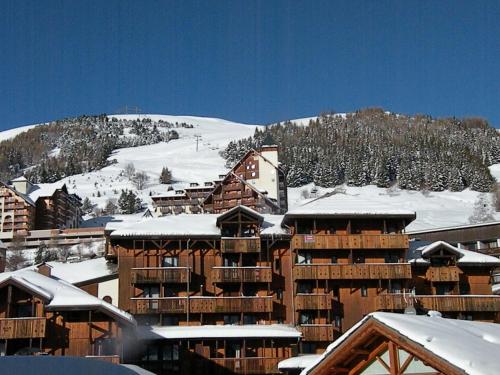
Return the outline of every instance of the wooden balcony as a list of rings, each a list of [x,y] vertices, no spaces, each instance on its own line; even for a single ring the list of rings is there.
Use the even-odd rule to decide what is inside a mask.
[[[273,312],[273,302],[271,296],[264,296],[260,297],[254,296],[250,296],[246,297],[191,297],[189,301],[190,307],[190,312],[195,313],[258,313]]]
[[[212,270],[212,278],[213,282],[218,283],[237,283],[241,282],[260,283],[267,283],[272,282],[272,271],[271,267],[214,267]]]
[[[362,264],[295,264],[293,271],[293,275],[294,279],[308,279],[312,280],[319,279],[345,279],[349,280],[356,279],[411,279],[411,265],[408,263],[389,263],[385,264],[379,263],[364,263]]]
[[[295,310],[328,310],[332,308],[332,293],[326,294],[297,294],[295,298]]]
[[[261,242],[259,237],[225,237],[221,239],[221,253],[259,253],[261,250]]]
[[[447,312],[457,311],[470,312],[493,312],[500,311],[500,296],[480,295],[418,295],[413,298],[409,295],[403,296],[403,294],[386,294],[377,296],[376,301],[376,310],[402,310],[406,308],[408,304],[413,300],[415,306],[421,307],[425,309]]]
[[[191,272],[189,267],[153,267],[149,268],[131,268],[131,281],[133,284],[144,283],[186,283],[190,280],[190,276]]]
[[[157,298],[139,297],[137,298],[131,298],[131,314],[169,313],[186,313],[188,304],[187,303],[187,297],[169,297]]]
[[[45,337],[46,323],[46,318],[42,317],[30,317],[28,318],[4,318],[0,319],[0,339],[10,339],[33,338],[41,338]]]
[[[368,234],[336,235],[315,234],[313,235],[299,235],[295,234],[292,239],[292,248],[295,249],[404,249],[408,247],[408,236],[404,234],[384,234],[380,235]]]
[[[446,267],[429,267],[426,272],[426,279],[435,282],[459,282],[459,268],[455,266],[448,266]]]
[[[95,355],[97,356],[86,356],[85,358],[100,360],[115,364],[120,364],[120,359],[119,355],[111,355],[99,356]]]
[[[338,328],[335,327],[331,324],[304,324],[297,327],[301,331],[303,336],[302,337],[302,341],[323,341],[332,342],[340,336],[340,332]]]
[[[211,358],[210,360],[236,374],[279,374],[278,365],[279,362],[286,358],[257,357],[251,358]]]

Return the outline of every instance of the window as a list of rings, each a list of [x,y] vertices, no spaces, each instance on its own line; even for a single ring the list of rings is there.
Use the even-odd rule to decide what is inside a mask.
[[[303,253],[298,253],[297,258],[298,265],[299,264],[311,264],[312,262],[312,254],[309,252],[301,252]]]
[[[179,259],[177,256],[164,256],[162,260],[162,267],[178,267],[178,263]]]
[[[353,263],[357,264],[360,263],[365,263],[365,257],[362,255],[357,255],[353,256]]]
[[[303,312],[301,312],[299,318],[300,324],[313,324],[313,317],[311,313]]]
[[[341,327],[341,317],[339,315],[335,315],[334,318],[334,327],[339,328]]]
[[[32,312],[32,307],[31,303],[21,303],[23,304],[18,304],[16,307],[17,312],[16,317],[20,318],[25,317],[30,317],[33,315]]]
[[[162,318],[162,325],[165,326],[175,326],[179,325],[179,318],[176,316],[167,315],[163,315]]]
[[[368,289],[366,285],[362,285],[361,288],[361,296],[363,297],[367,297],[368,295]]]
[[[305,354],[315,354],[316,352],[316,344],[314,343],[303,342],[301,343],[302,347],[302,353]]]
[[[256,324],[256,317],[253,315],[244,315],[243,320],[243,324]]]
[[[332,256],[331,259],[331,263],[334,264],[338,263],[338,257],[336,256]]]
[[[281,260],[278,258],[277,257],[274,261],[274,268],[275,272],[280,272],[281,270]]]
[[[297,293],[304,294],[311,294],[313,288],[311,283],[306,281],[302,281],[297,284]]]
[[[385,263],[399,263],[399,256],[396,254],[386,254],[385,257]]]
[[[232,315],[224,315],[224,324],[226,325],[230,325],[239,324],[240,322],[240,316],[236,314]]]
[[[393,281],[391,282],[390,293],[401,293],[402,289],[401,283],[397,281]]]
[[[281,300],[282,298],[283,300],[283,290],[279,288],[279,289],[276,290],[276,294],[277,298]]]

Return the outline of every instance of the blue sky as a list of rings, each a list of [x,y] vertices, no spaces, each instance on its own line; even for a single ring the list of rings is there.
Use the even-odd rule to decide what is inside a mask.
[[[269,123],[281,120],[310,116],[329,110],[341,112],[376,106],[400,113],[426,113],[435,116],[478,116],[486,118],[495,126],[500,127],[500,2],[496,1],[227,1],[140,1],[114,0],[98,1],[4,0],[0,5],[0,129],[82,114],[112,113],[126,105],[137,105],[146,113],[182,114],[218,117],[249,123]]]

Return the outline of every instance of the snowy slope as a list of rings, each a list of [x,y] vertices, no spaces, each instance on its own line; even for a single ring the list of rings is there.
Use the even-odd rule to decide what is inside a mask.
[[[160,194],[167,191],[167,186],[158,184],[159,175],[165,165],[171,170],[175,181],[174,187],[181,188],[190,182],[199,182],[212,181],[228,169],[224,167],[225,161],[218,153],[232,140],[251,136],[258,125],[248,125],[220,119],[184,116],[150,115],[111,115],[119,119],[150,118],[157,121],[161,120],[173,123],[186,123],[194,125],[194,128],[175,128],[181,138],[177,140],[144,146],[127,148],[115,150],[109,158],[118,162],[98,171],[80,175],[71,176],[62,180],[66,183],[70,191],[78,193],[82,198],[87,197],[103,208],[108,198],[118,198],[121,189],[135,189],[132,183],[120,174],[128,163],[133,163],[137,171],[144,171],[150,176],[150,182],[145,190],[140,192],[141,199],[150,203],[150,194]],[[200,136],[197,153],[196,148],[196,134]],[[101,197],[97,197],[99,191]]]
[[[473,210],[473,206],[480,193],[468,190],[460,192],[424,192],[381,188],[371,185],[362,187],[354,187],[344,186],[345,193],[336,194],[329,198],[323,198],[326,204],[327,200],[341,199],[343,195],[347,201],[357,197],[362,201],[368,200],[376,204],[378,203],[389,208],[415,211],[418,217],[407,227],[408,231],[467,224]],[[298,188],[289,188],[288,195],[289,210],[294,209],[334,190],[333,188],[317,188],[318,192],[309,198],[304,198],[303,191],[310,192],[313,186],[311,184]],[[496,213],[496,219],[500,221],[500,213]]]
[[[218,154],[232,140],[251,136],[259,125],[248,125],[221,119],[186,116],[152,115],[110,115],[120,119],[150,118],[156,121],[161,120],[173,123],[186,123],[194,125],[194,128],[175,128],[181,138],[166,143],[115,150],[109,159],[116,159],[117,163],[95,172],[73,176],[63,179],[71,192],[75,192],[83,198],[88,197],[102,208],[109,198],[118,198],[121,189],[135,189],[132,183],[121,175],[124,166],[130,162],[134,163],[136,170],[146,172],[150,177],[150,184],[139,194],[146,203],[151,204],[150,195],[165,193],[167,186],[158,184],[159,175],[163,166],[167,166],[172,171],[175,182],[174,188],[183,188],[190,182],[200,183],[217,179],[218,175],[227,172],[224,159]],[[371,186],[363,187],[346,187],[346,193],[400,209],[417,211],[417,219],[407,229],[415,230],[462,224],[466,224],[479,193],[466,190],[462,192],[434,192],[426,194],[415,191],[388,190]],[[289,209],[293,208],[312,200],[303,197],[301,192],[310,190],[311,186],[289,189]],[[37,126],[31,125],[0,133],[0,140]],[[489,168],[493,175],[500,181],[500,163]],[[291,120],[307,125],[311,118]],[[333,191],[329,189],[319,189],[317,196]],[[196,153],[196,135],[201,136]],[[500,220],[498,213],[496,219]]]
[[[0,132],[0,141],[8,140],[9,139],[14,138],[14,137],[35,127],[44,124],[36,124],[32,125],[29,125],[11,129],[3,131]]]

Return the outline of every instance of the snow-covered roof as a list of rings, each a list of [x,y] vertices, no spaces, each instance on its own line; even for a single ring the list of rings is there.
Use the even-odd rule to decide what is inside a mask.
[[[46,308],[50,310],[82,309],[85,310],[96,309],[115,317],[129,324],[135,324],[134,318],[126,312],[98,298],[91,295],[79,288],[63,280],[57,280],[43,275],[35,271],[28,269],[19,270],[19,271],[0,273],[0,284],[8,283],[10,281],[20,285],[47,300]]]
[[[108,263],[105,258],[101,257],[102,258],[97,258],[74,263],[67,263],[52,261],[44,263],[51,267],[51,277],[64,280],[65,281],[72,284],[80,284],[97,279],[108,277],[113,275],[117,275],[116,265]]]
[[[134,219],[124,223],[111,222],[106,225],[106,231],[112,231],[111,237],[115,238],[120,237],[154,237],[159,236],[166,237],[170,236],[174,237],[185,236],[203,236],[220,237],[220,230],[217,226],[217,218],[228,213],[220,214],[191,214],[169,215],[156,218],[141,218],[140,220]],[[261,236],[285,235],[289,234],[288,230],[281,226],[282,215],[261,214],[244,206],[237,206],[242,209],[263,218]]]
[[[441,227],[431,229],[421,230],[408,231],[407,233],[412,235],[419,234],[423,234],[435,232],[447,231],[454,230],[458,230],[470,228],[474,228],[487,226],[500,225],[500,221],[493,221],[489,222],[472,224],[459,225],[455,226]]]
[[[261,225],[261,236],[273,236],[290,235],[290,231],[285,227],[281,225],[284,215],[262,214],[264,221]]]
[[[196,215],[190,214],[181,214],[179,215],[172,215],[153,218],[145,219],[130,226],[124,227],[111,233],[111,237],[124,237],[147,236],[153,237],[158,236],[168,237],[169,236],[211,236],[215,237],[220,236],[220,230],[216,225],[216,220],[219,215],[209,214],[200,214]]]
[[[458,259],[456,263],[461,264],[470,264],[468,265],[477,264],[500,265],[500,259],[493,256],[488,255],[473,251],[458,248],[444,241],[437,241],[427,245],[416,249],[414,253],[416,257],[409,262],[425,263],[429,257],[431,255],[436,251],[443,248],[457,255]]]
[[[368,315],[333,343],[329,345],[327,349],[316,362],[302,371],[301,375],[307,375],[325,358],[330,355],[335,355],[335,350],[359,329],[363,324],[372,319],[384,325],[388,329],[396,332],[408,341],[419,345],[467,374],[473,375],[500,374],[500,363],[497,358],[500,351],[500,324],[473,321],[449,319],[444,318],[380,312],[376,312]]]
[[[85,227],[90,226],[92,227],[97,226],[105,226],[105,231],[112,231],[128,227],[132,225],[140,222],[146,219],[144,217],[144,212],[140,212],[135,214],[117,214],[110,216],[98,217],[87,220],[84,224]]]
[[[414,211],[401,208],[398,206],[393,206],[374,200],[367,200],[354,195],[339,193],[334,193],[318,198],[288,211],[285,215],[285,219],[294,217],[311,216],[318,216],[357,217],[399,217],[408,219],[407,224],[410,220],[414,220],[416,215]]]
[[[207,339],[226,338],[300,338],[302,333],[292,326],[281,324],[262,325],[256,324],[248,325],[213,325],[191,326],[138,326],[138,337],[145,340],[168,339],[196,339],[203,338]]]
[[[54,183],[50,183],[33,185],[32,189],[28,192],[28,195],[35,203],[39,197],[51,197],[58,190],[63,188],[65,184],[64,182],[56,182]]]
[[[181,193],[178,193],[178,192],[174,190],[172,190],[159,194],[151,196],[152,199],[168,198],[173,197],[185,198],[186,196],[185,192]]]
[[[282,371],[286,370],[299,369],[304,369],[310,366],[318,360],[322,356],[319,354],[310,354],[308,355],[302,355],[294,357],[289,358],[279,362],[278,365],[278,369]]]
[[[252,217],[256,218],[258,221],[262,222],[263,218],[263,216],[258,212],[250,208],[243,205],[238,205],[225,212],[220,214],[217,219],[217,224],[219,224],[219,222],[232,215],[237,211],[241,211],[247,214]]]
[[[29,197],[29,195],[21,193],[12,186],[2,181],[0,181],[0,185],[4,185],[3,186],[22,198],[30,205],[33,206],[35,206],[35,202]]]
[[[29,180],[23,175],[20,176],[11,180],[11,182],[25,182]]]

